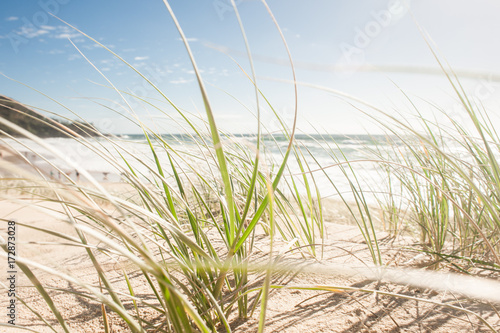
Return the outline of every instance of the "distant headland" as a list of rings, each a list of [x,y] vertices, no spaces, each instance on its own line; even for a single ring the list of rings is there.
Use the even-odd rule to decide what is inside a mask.
[[[7,120],[41,138],[56,137],[81,136],[89,137],[97,135],[98,131],[92,124],[76,121],[65,121],[47,117],[38,112],[31,109],[17,101],[6,96],[0,95],[0,117]],[[10,135],[13,136],[20,136],[19,132],[0,122],[0,136]]]

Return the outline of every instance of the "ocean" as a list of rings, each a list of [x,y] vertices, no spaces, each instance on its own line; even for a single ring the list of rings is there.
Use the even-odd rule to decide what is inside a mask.
[[[289,180],[295,178],[297,190],[301,195],[306,193],[302,170],[307,173],[306,179],[313,190],[313,196],[338,198],[340,192],[348,198],[353,186],[366,191],[368,201],[374,202],[376,198],[368,194],[383,191],[383,186],[387,181],[388,174],[376,163],[371,161],[375,159],[374,151],[390,151],[392,146],[385,144],[387,137],[380,135],[310,135],[300,134],[295,136],[295,153],[301,157],[302,167],[294,154],[290,156],[280,189],[289,194],[296,192]],[[122,169],[127,167],[123,157],[137,173],[146,178],[151,177],[151,169],[156,170],[154,158],[145,135],[131,134],[110,138],[93,138],[87,139],[96,149],[91,149],[86,143],[67,138],[52,138],[42,139],[41,144],[25,139],[2,139],[3,143],[21,152],[34,165],[43,170],[45,174],[54,179],[64,179],[61,171],[74,180],[85,181],[85,176],[76,169],[84,169],[99,182],[121,182]],[[203,147],[200,143],[204,141],[211,147],[210,138],[179,134],[161,135],[161,140],[152,138],[161,165],[167,175],[172,176],[169,158],[166,152],[167,150],[177,166],[191,172],[214,172],[214,150]],[[262,140],[260,170],[272,176],[276,174],[289,142],[286,136],[281,135],[263,135]],[[227,154],[245,154],[247,161],[255,158],[257,140],[255,135],[240,134],[222,137],[223,146]],[[188,165],[195,166],[194,170],[189,171]],[[234,164],[233,169],[239,166]]]

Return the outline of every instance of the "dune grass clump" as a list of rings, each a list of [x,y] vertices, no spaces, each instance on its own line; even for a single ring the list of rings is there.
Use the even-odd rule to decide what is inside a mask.
[[[498,272],[499,264],[498,214],[499,174],[498,162],[500,142],[493,125],[487,115],[487,111],[470,99],[462,88],[458,79],[444,71],[457,95],[469,123],[460,123],[447,116],[446,110],[436,107],[436,113],[446,120],[439,121],[427,119],[417,112],[412,125],[392,118],[389,134],[391,150],[379,149],[374,151],[376,158],[391,161],[384,166],[400,189],[408,211],[406,224],[416,229],[419,236],[421,249],[434,257],[431,267],[438,268],[441,263],[445,263],[461,270],[466,270],[479,267]],[[394,207],[396,203],[385,200],[384,207]],[[390,183],[387,192],[393,192],[395,185]],[[403,211],[400,201],[398,211]]]
[[[204,103],[206,116],[202,122],[181,110],[145,76],[99,42],[90,38],[121,60],[151,85],[182,117],[189,144],[182,149],[173,144],[172,138],[152,130],[131,113],[130,118],[143,132],[149,156],[133,154],[127,142],[97,132],[98,140],[80,135],[61,125],[52,124],[63,133],[109,163],[126,185],[121,193],[113,194],[83,169],[45,141],[3,118],[0,123],[45,148],[81,174],[85,182],[78,182],[68,177],[61,183],[35,167],[37,175],[22,175],[22,189],[38,201],[24,201],[25,205],[42,206],[48,202],[59,205],[53,212],[63,213],[74,234],[47,231],[67,245],[80,248],[95,271],[96,280],[93,284],[56,268],[19,257],[18,265],[50,309],[57,322],[53,322],[34,309],[29,308],[49,329],[70,332],[70,328],[50,290],[36,275],[41,272],[55,276],[77,287],[76,291],[59,289],[99,304],[104,330],[109,331],[110,318],[116,315],[132,332],[209,332],[219,330],[231,331],[230,320],[247,318],[259,312],[259,331],[265,330],[267,301],[272,290],[283,289],[310,290],[335,293],[353,290],[432,303],[477,317],[481,324],[493,330],[493,326],[479,314],[456,305],[395,293],[345,286],[321,285],[293,285],[286,281],[302,271],[335,275],[363,276],[369,279],[423,287],[421,276],[438,277],[415,271],[404,271],[404,279],[384,261],[383,246],[377,235],[380,222],[367,198],[373,189],[366,186],[354,166],[362,161],[351,161],[335,142],[326,138],[317,142],[331,158],[331,164],[322,165],[312,152],[295,142],[296,123],[284,124],[258,87],[253,69],[248,76],[255,87],[258,125],[255,144],[246,144],[219,129],[202,78],[181,27],[168,3],[164,1],[188,50]],[[394,181],[385,192],[388,196],[378,197],[379,206],[391,225],[391,236],[396,236],[403,224],[419,233],[420,245],[413,247],[434,256],[429,266],[438,269],[444,261],[466,273],[471,265],[498,272],[500,173],[496,158],[500,143],[489,123],[484,123],[458,86],[453,84],[476,129],[476,137],[452,120],[453,134],[422,118],[423,132],[395,119],[388,131],[389,144],[374,150],[376,157],[367,156],[365,160],[380,166]],[[372,262],[361,268],[354,265],[334,266],[310,264],[321,259],[325,241],[324,205],[318,183],[320,178],[331,186],[358,226]],[[266,145],[275,145],[277,134],[267,131],[259,116],[259,101],[264,101],[273,111],[281,125],[280,136],[288,142],[279,160],[273,160],[266,152],[262,133],[268,138]],[[469,297],[499,301],[499,297],[484,292],[494,282],[450,277],[455,292],[462,292]],[[337,168],[347,181],[350,189],[348,195],[339,188],[328,172],[328,168]],[[110,258],[116,263],[125,288],[116,287],[115,275],[102,267]],[[284,259],[291,253],[297,253],[301,260],[289,265]],[[437,281],[426,287],[446,291],[449,285]],[[128,95],[161,111],[152,101]],[[109,83],[128,106],[126,94]],[[257,245],[266,247],[263,252],[256,246],[257,238],[266,240]],[[290,171],[291,161],[298,166],[299,172]],[[309,271],[296,263],[312,265]],[[457,147],[468,156],[456,155]],[[410,213],[403,215],[405,201]],[[96,132],[88,123],[87,131]],[[245,42],[245,32],[238,16]],[[232,0],[236,16],[238,11]],[[278,236],[281,242],[277,251]]]

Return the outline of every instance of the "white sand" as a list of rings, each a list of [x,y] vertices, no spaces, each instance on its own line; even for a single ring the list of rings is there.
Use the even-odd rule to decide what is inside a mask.
[[[485,331],[484,326],[478,327],[476,319],[470,316],[417,302],[356,292],[349,293],[285,290],[275,290],[272,294],[268,307],[268,332],[480,332]],[[21,256],[74,276],[84,282],[98,286],[97,274],[84,249],[75,246],[61,245],[61,239],[46,232],[30,229],[28,225],[76,237],[76,233],[64,214],[58,213],[62,208],[58,203],[39,202],[36,209],[32,198],[9,198],[4,195],[0,202],[0,235],[6,238],[6,220],[17,220],[17,250]],[[97,303],[80,296],[50,288],[60,288],[78,292],[82,289],[56,276],[34,269],[35,274],[48,289],[56,305],[68,322],[72,332],[103,332],[101,308]],[[349,263],[370,262],[369,253],[357,226],[328,223],[327,228],[328,238],[325,243],[322,262]],[[300,274],[289,283],[300,284],[346,285],[397,292],[439,300],[454,300],[454,295],[444,295],[402,286],[386,285],[354,278],[345,279],[339,276],[324,276],[313,274]],[[146,285],[144,279],[135,268],[120,260],[116,261],[95,251],[114,288],[126,292],[127,288],[123,276],[123,268],[128,272],[137,295],[154,302],[151,290]],[[47,305],[22,273],[18,273],[18,294],[31,307],[45,317],[58,331],[62,331]],[[32,312],[18,302],[17,323],[40,332],[52,332]],[[258,309],[253,317],[245,321],[230,318],[234,332],[256,331],[258,320]],[[492,324],[500,325],[499,318],[486,305],[463,300],[464,306],[473,306],[475,311],[480,311]],[[412,259],[386,243],[384,255],[386,261],[395,264]],[[109,318],[112,332],[130,332],[118,315],[110,313]],[[264,235],[258,235],[256,243],[255,257],[264,256],[269,242]],[[330,201],[331,217],[343,223],[347,221],[341,206]],[[162,318],[150,309],[142,308],[140,313],[151,322],[161,322]],[[6,280],[6,259],[2,258],[0,264],[0,278],[3,284]],[[6,290],[0,290],[0,304],[4,307],[8,300]],[[4,151],[2,157],[20,164],[20,160]],[[287,243],[278,240],[277,252]],[[0,328],[0,332],[19,332],[11,329]],[[0,322],[6,322],[6,317],[0,313]],[[299,255],[290,255],[295,259]]]

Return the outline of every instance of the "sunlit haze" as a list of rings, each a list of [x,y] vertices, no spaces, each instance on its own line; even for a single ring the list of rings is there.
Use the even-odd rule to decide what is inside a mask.
[[[379,106],[388,112],[409,112],[410,108],[403,91],[424,112],[430,112],[432,102],[456,118],[464,116],[427,42],[439,53],[440,59],[460,74],[467,74],[461,79],[467,92],[491,110],[498,110],[499,87],[493,74],[500,73],[499,19],[500,3],[492,0],[465,1],[449,0],[390,1],[268,0],[269,5],[286,38],[296,68],[298,81],[342,91]],[[58,19],[64,20],[111,49],[151,80],[180,108],[204,116],[203,106],[193,70],[183,44],[169,14],[161,1],[101,1],[51,0],[29,1],[2,1],[0,15],[0,70],[6,77],[0,77],[0,93],[32,106],[75,118],[68,109],[94,123],[104,131],[119,133],[137,132],[136,127],[106,107],[125,113],[123,101],[93,65],[119,89],[152,101],[164,111],[166,115],[146,104],[129,100],[134,112],[148,124],[163,132],[179,132],[167,115],[178,118],[174,109],[136,73],[109,52]],[[241,32],[229,0],[175,0],[171,5],[187,37],[206,84],[218,124],[231,133],[251,133],[256,131],[256,106],[254,89],[244,71],[251,73]],[[258,86],[285,121],[292,122],[294,100],[292,74],[285,47],[271,18],[261,1],[236,0],[254,58]],[[302,132],[357,133],[378,131],[376,126],[345,100],[326,91],[300,84],[298,91],[299,127]],[[271,112],[262,99],[262,118],[271,120]],[[39,91],[65,105],[66,109],[34,90]],[[498,122],[493,111],[493,122]]]

